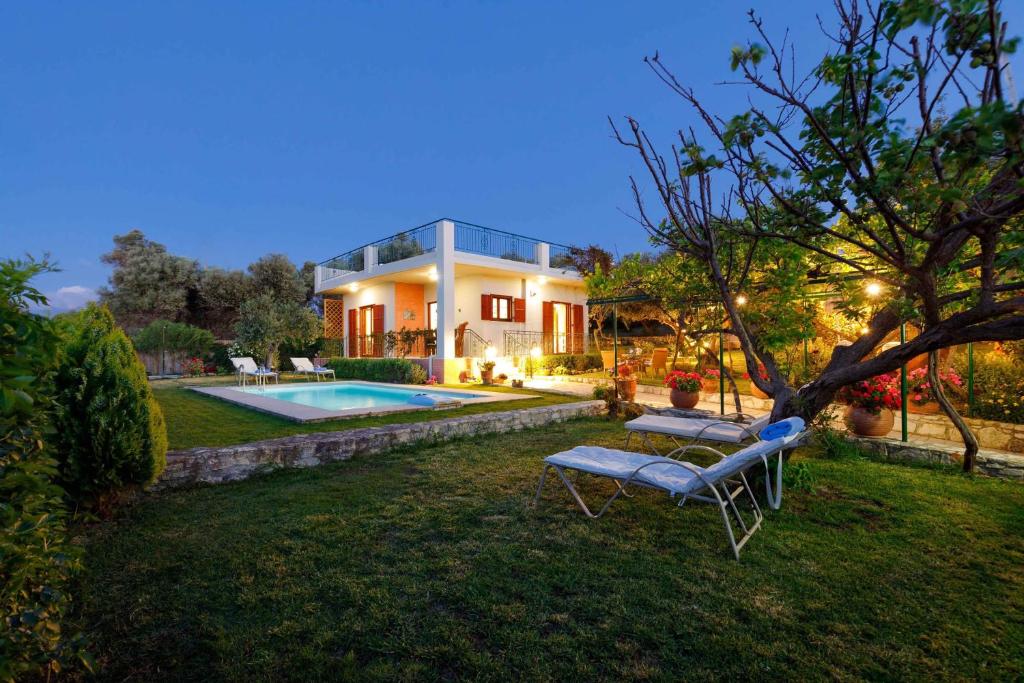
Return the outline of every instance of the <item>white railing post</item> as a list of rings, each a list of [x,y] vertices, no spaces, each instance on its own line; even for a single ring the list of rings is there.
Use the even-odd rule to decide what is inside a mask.
[[[540,268],[545,270],[550,268],[550,244],[543,242],[538,242],[536,245],[536,255],[537,263]]]
[[[437,286],[438,317],[437,324],[437,355],[444,360],[456,358],[454,334],[456,325],[454,270],[455,256],[455,227],[453,221],[443,220],[437,224],[435,256],[436,267],[438,275]]]

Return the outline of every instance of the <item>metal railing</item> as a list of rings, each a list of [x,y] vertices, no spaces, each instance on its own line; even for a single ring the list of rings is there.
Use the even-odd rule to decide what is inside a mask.
[[[365,265],[363,246],[336,256],[317,265],[323,269],[323,277],[326,278],[340,277],[353,272],[358,272],[363,270]]]
[[[434,251],[436,247],[436,223],[430,223],[380,240],[371,244],[377,251],[377,263],[381,265],[398,261]]]
[[[550,244],[549,251],[549,267],[553,269],[571,269],[575,270],[575,266],[572,257],[572,248],[568,246],[557,244]]]
[[[519,235],[459,221],[455,221],[455,249],[459,251],[519,262],[537,264],[537,246],[541,241]]]
[[[457,339],[456,348],[456,356],[459,357],[485,358],[487,348],[490,346],[490,342],[474,331],[467,328],[464,332],[463,338],[461,342],[461,349]]]
[[[505,330],[503,334],[503,356],[524,356],[529,355],[534,347],[538,347],[543,355],[562,354],[578,354],[585,353],[585,337],[584,333],[568,334],[545,333],[539,331]]]
[[[436,354],[436,332],[432,330],[402,330],[368,335],[359,335],[340,339],[324,340],[323,351],[327,356],[336,356],[378,358],[425,358]],[[355,344],[353,349],[349,344]]]

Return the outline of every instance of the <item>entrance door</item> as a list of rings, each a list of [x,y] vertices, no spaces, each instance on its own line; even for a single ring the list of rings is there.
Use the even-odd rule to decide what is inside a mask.
[[[437,330],[437,301],[428,302],[427,315],[427,328],[433,330]]]
[[[553,336],[552,341],[553,353],[560,354],[569,353],[570,305],[567,303],[553,302],[552,309],[552,330]]]

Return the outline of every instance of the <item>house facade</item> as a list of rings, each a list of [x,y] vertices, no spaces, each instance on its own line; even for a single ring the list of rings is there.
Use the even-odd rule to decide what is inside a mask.
[[[568,247],[455,220],[441,219],[357,248],[319,264],[316,270],[316,291],[324,296],[324,336],[336,343],[337,352],[347,357],[405,357],[420,360],[428,372],[447,382],[457,381],[460,373],[478,374],[478,364],[487,358],[496,362],[496,371],[516,376],[532,354],[585,353],[588,343],[586,294],[583,279],[571,266]]]

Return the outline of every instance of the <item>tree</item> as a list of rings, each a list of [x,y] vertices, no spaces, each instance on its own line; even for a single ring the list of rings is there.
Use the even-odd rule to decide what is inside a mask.
[[[302,275],[288,257],[282,254],[270,254],[260,258],[248,267],[253,281],[253,290],[257,296],[268,295],[276,301],[303,304],[307,302],[307,287]]]
[[[240,318],[236,326],[237,341],[263,359],[267,367],[272,367],[280,345],[285,342],[296,344],[309,344],[321,335],[320,320],[312,310],[300,303],[276,300],[267,293],[256,298],[242,304]]]
[[[678,131],[678,143],[663,155],[637,121],[628,117],[625,135],[611,124],[618,141],[636,151],[657,192],[657,216],[645,205],[636,179],[631,180],[641,223],[658,242],[701,264],[739,339],[749,367],[764,366],[767,380],[752,372],[752,382],[775,399],[773,418],[796,414],[811,419],[827,406],[840,387],[897,369],[917,355],[966,342],[1024,339],[1021,220],[1024,209],[1024,116],[1020,103],[1008,101],[1004,85],[1005,57],[1017,48],[1018,39],[1009,37],[996,1],[885,0],[862,8],[855,0],[837,1],[837,27],[828,35],[835,45],[807,74],[797,75],[792,43],[771,41],[761,19],[751,12],[750,21],[759,40],[732,49],[732,65],[749,91],[750,110],[727,119],[716,115],[655,56],[646,60],[659,79],[690,106],[704,126],[701,136],[691,127]],[[746,263],[761,260],[759,251],[785,249],[850,311],[867,316],[864,331],[850,346],[838,347],[818,376],[798,389],[788,385],[765,336],[772,327],[756,325],[736,297],[759,287]],[[876,355],[876,346],[904,323],[914,323],[921,332],[908,342]],[[782,312],[794,301],[786,291],[769,288],[757,295]],[[944,406],[965,437],[964,468],[971,469],[975,452],[964,420]],[[867,280],[885,288],[885,296],[870,302],[863,286]],[[736,237],[748,243],[747,256],[735,260]],[[811,286],[806,276],[795,288]]]
[[[62,352],[55,376],[55,441],[61,481],[72,500],[103,511],[121,491],[151,483],[164,470],[167,445],[166,428],[161,410],[152,394],[144,368],[136,355],[132,344],[106,307],[91,304],[79,312],[58,316],[62,338]]]
[[[229,338],[233,333],[233,329],[238,320],[241,303],[254,295],[254,286],[253,279],[243,271],[210,267],[202,270],[199,278],[198,305],[190,323],[209,329],[217,338]]]
[[[103,262],[113,267],[108,286],[100,289],[100,301],[108,307],[122,326],[132,330],[140,328],[153,320],[161,318],[181,321],[189,318],[189,305],[196,299],[199,276],[199,267],[196,261],[169,254],[165,246],[147,239],[140,230],[135,229],[126,234],[114,236],[114,249],[100,258]]]

